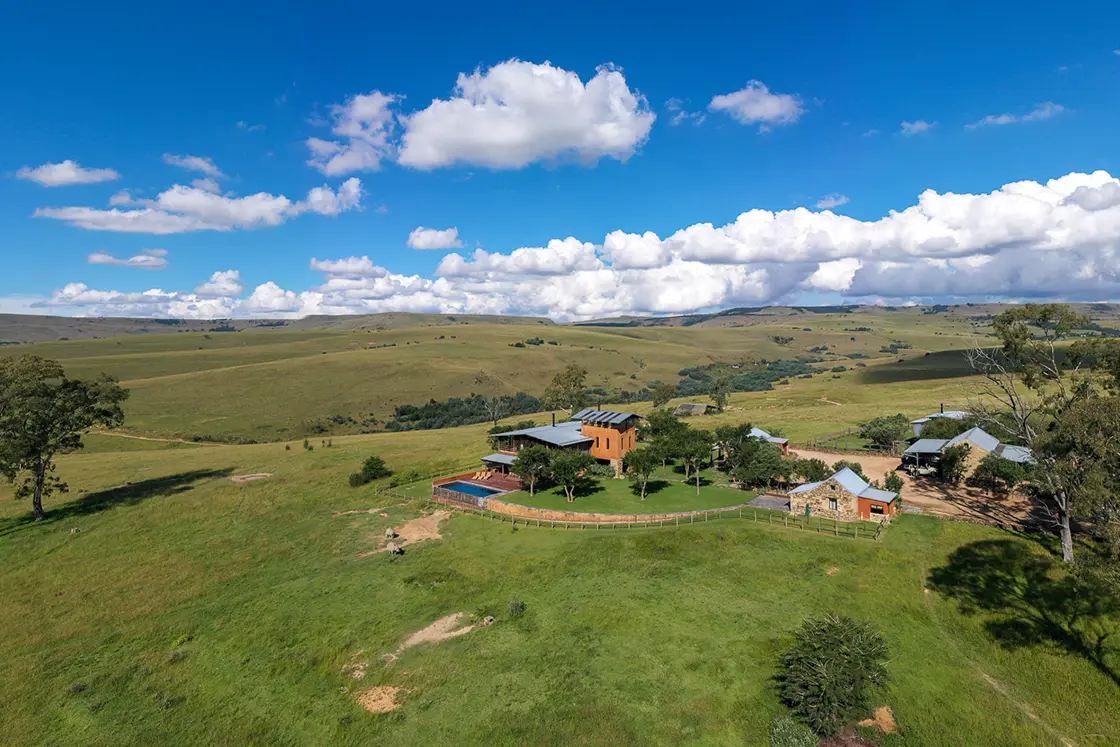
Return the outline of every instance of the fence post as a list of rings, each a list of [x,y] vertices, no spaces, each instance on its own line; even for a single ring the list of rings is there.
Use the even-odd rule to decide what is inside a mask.
[[[788,514],[783,514],[783,525],[787,527],[788,527]]]
[[[834,518],[834,535],[838,537],[838,520]]]

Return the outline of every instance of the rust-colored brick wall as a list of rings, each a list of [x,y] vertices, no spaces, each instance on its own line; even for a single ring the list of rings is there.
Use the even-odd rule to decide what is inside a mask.
[[[636,447],[637,436],[635,427],[619,430],[608,427],[586,424],[582,425],[582,434],[593,439],[590,449],[592,457],[603,460],[620,460],[627,453]]]

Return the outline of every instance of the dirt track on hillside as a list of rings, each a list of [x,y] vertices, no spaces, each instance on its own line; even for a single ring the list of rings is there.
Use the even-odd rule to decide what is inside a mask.
[[[1022,526],[1031,523],[1033,505],[1027,497],[1017,493],[1004,496],[964,485],[953,487],[943,486],[931,480],[913,478],[907,473],[899,469],[901,462],[898,456],[882,456],[857,452],[842,454],[816,451],[800,448],[790,451],[805,459],[818,458],[831,465],[840,460],[859,462],[868,479],[882,481],[889,472],[897,472],[903,479],[903,505],[920,508],[925,513],[943,517],[989,524]]]

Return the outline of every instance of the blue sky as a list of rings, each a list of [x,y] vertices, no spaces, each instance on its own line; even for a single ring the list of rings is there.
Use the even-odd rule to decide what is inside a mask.
[[[140,3],[26,5],[10,10],[0,41],[4,114],[0,119],[0,312],[228,316],[410,310],[529,312],[567,318],[793,301],[1031,297],[1116,298],[1120,220],[1111,199],[1120,148],[1114,135],[1120,109],[1120,7],[1100,2],[1069,11],[1007,3],[949,3],[901,8],[892,3],[727,6],[684,15],[640,5],[383,7],[369,4],[253,6],[230,2],[193,4],[189,10]],[[1039,188],[923,209],[919,226],[883,226],[881,217],[915,206],[922,191],[983,195],[1026,180]],[[720,232],[746,210],[789,211],[800,206],[819,217],[786,213],[770,231],[754,221]],[[475,111],[430,109],[433,100],[466,105],[456,77],[479,71]],[[624,254],[603,245],[614,231],[657,234]],[[429,239],[438,249],[411,249],[408,236],[419,227],[458,233]],[[122,229],[135,212],[153,213],[154,234]],[[363,140],[339,133],[358,118],[368,128]],[[567,85],[568,97],[538,83],[541,75]],[[70,161],[95,172],[39,168]],[[363,121],[354,103],[365,101],[377,112]],[[922,243],[949,232],[951,248]],[[716,234],[678,232],[708,222]],[[364,98],[376,91],[390,102],[379,108]],[[260,192],[269,198],[263,206],[241,201]],[[818,216],[826,206],[852,222]],[[356,261],[312,267],[311,259]]]

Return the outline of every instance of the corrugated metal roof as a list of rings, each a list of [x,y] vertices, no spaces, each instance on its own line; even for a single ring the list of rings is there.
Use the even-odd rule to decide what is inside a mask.
[[[941,453],[942,448],[949,442],[944,439],[920,439],[908,447],[903,453],[912,455]]]
[[[999,440],[989,434],[979,427],[974,427],[958,435],[951,439],[946,443],[944,448],[948,448],[959,444],[968,441],[982,449],[989,452],[995,451],[1000,445]]]
[[[835,481],[848,492],[854,496],[886,503],[890,503],[897,497],[896,493],[879,489],[872,487],[856,473],[849,468],[845,468],[823,481],[802,485],[789,491],[790,495],[811,491],[829,480]]]
[[[1035,462],[1031,449],[1027,447],[1005,444],[1001,444],[996,451],[1002,457],[1018,463],[1033,464]]]
[[[909,421],[913,424],[923,424],[937,418],[949,418],[957,420],[962,420],[969,417],[970,413],[963,411],[945,411],[931,414],[915,420]]]
[[[583,424],[577,420],[560,422],[554,426],[548,425],[496,434],[496,438],[516,436],[523,436],[557,446],[568,446],[583,443],[590,443],[593,439],[583,435],[581,429]]]
[[[481,458],[481,461],[490,463],[494,463],[506,465],[512,465],[516,459],[516,456],[509,454],[499,453],[495,453]]]
[[[756,427],[752,427],[749,436],[755,438],[760,438],[775,444],[784,444],[788,443],[788,439],[776,437],[774,437],[765,431]]]

